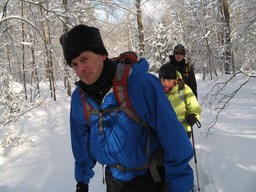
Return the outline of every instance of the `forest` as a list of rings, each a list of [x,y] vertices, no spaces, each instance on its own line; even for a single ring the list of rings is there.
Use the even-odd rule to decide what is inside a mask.
[[[40,105],[45,100],[41,97],[40,88],[42,83],[47,84],[49,95],[55,102],[58,83],[62,83],[66,89],[64,96],[70,96],[73,89],[76,78],[70,67],[65,64],[59,39],[64,32],[76,25],[81,23],[99,28],[110,57],[114,57],[125,51],[135,51],[139,56],[147,59],[150,64],[150,72],[154,73],[158,71],[159,67],[169,61],[169,55],[173,54],[173,49],[176,44],[181,43],[186,47],[186,57],[193,65],[197,74],[202,75],[204,80],[213,80],[222,75],[229,76],[226,81],[218,85],[216,90],[210,98],[208,104],[217,98],[224,101],[220,109],[225,109],[225,104],[235,95],[239,88],[230,95],[221,96],[221,91],[236,74],[241,73],[249,78],[255,78],[256,60],[256,0],[250,0],[127,0],[1,0],[0,5],[0,86],[1,90],[0,97],[0,130],[14,122],[29,111]]]

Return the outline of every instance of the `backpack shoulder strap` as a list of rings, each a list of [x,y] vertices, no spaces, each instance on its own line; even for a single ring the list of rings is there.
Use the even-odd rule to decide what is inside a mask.
[[[183,102],[185,101],[185,97],[183,91],[184,90],[178,90],[179,95]]]
[[[129,98],[128,89],[128,77],[132,68],[133,64],[137,63],[137,59],[132,62],[127,63],[128,60],[123,60],[117,64],[116,74],[115,74],[113,82],[113,90],[117,100],[120,106],[124,112],[125,112],[128,117],[138,124],[146,128],[149,135],[149,128],[148,124],[141,119],[135,112],[132,106]],[[146,154],[149,154],[149,136],[147,140]],[[121,53],[120,58],[122,55]]]
[[[128,64],[124,61],[118,64],[113,82],[113,90],[118,102],[120,105],[122,109],[126,114],[126,115],[138,124],[139,124],[146,128],[148,136],[147,135],[146,155],[150,155],[150,148],[149,150],[150,145],[149,132],[149,125],[140,118],[135,112],[132,106],[129,98],[127,84],[128,86],[128,77],[132,68],[133,63],[128,63]],[[149,162],[149,164],[147,163],[146,167],[143,165],[142,167],[138,168],[135,169],[138,170],[141,168],[144,168],[142,169],[149,168],[152,177],[155,182],[157,182],[161,180],[161,178],[157,168],[157,166],[162,165],[163,159],[163,155],[161,155],[161,158],[157,159],[155,155],[159,153],[157,152],[156,152]],[[121,165],[118,165],[119,169],[120,169]]]
[[[190,70],[191,64],[190,63],[186,61],[185,65],[186,63],[185,70],[185,74],[188,78],[188,76]]]
[[[113,87],[114,93],[120,106],[125,107],[127,106],[132,112],[133,110],[133,108],[131,104],[129,99],[127,85],[128,81],[128,77],[132,66],[132,64],[125,64],[124,62],[120,62],[117,66],[116,73],[114,77],[113,83]]]
[[[177,80],[178,88],[178,93],[183,102],[185,101],[185,97],[184,92],[185,84],[183,79],[179,79]]]
[[[89,119],[90,119],[89,115],[89,111],[92,111],[93,110],[91,105],[87,102],[84,95],[80,89],[80,96],[82,101],[84,112],[84,116],[87,123],[90,128],[90,123]]]
[[[115,76],[113,82],[113,90],[117,100],[122,109],[127,115],[130,118],[138,124],[139,124],[145,127],[146,126],[147,126],[145,122],[136,114],[131,104],[128,93],[128,86],[127,88],[128,82],[128,77],[133,64],[132,63],[128,64],[123,61],[123,62],[118,63]]]

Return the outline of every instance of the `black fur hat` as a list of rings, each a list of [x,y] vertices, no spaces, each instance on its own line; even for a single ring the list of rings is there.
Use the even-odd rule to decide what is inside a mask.
[[[159,70],[159,79],[177,79],[177,76],[176,69],[172,64],[168,63],[163,65],[162,65]]]
[[[72,60],[73,59],[80,55],[80,53],[86,50],[89,50],[94,52],[98,54],[108,55],[108,53],[104,45],[98,28],[88,26],[80,24],[71,29],[62,35],[60,39],[60,42],[62,46],[63,50],[64,58],[65,58],[68,65],[70,65]]]

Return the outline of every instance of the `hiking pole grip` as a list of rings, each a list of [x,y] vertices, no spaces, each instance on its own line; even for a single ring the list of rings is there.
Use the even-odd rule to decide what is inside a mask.
[[[196,122],[197,127],[200,128],[201,128],[201,124],[199,120]]]

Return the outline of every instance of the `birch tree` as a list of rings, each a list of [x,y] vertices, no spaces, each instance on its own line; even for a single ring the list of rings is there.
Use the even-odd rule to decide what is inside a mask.
[[[143,56],[145,49],[144,34],[143,26],[142,17],[141,2],[141,0],[136,0],[136,4],[137,16],[138,34],[139,44],[139,50],[140,56]]]
[[[228,0],[221,0],[221,8],[223,16],[224,28],[224,56],[223,54],[224,60],[224,64],[225,74],[230,74],[231,68],[232,65],[232,69],[233,73],[235,72],[234,70],[235,68],[232,57],[231,39],[231,33],[230,20],[229,5]]]

